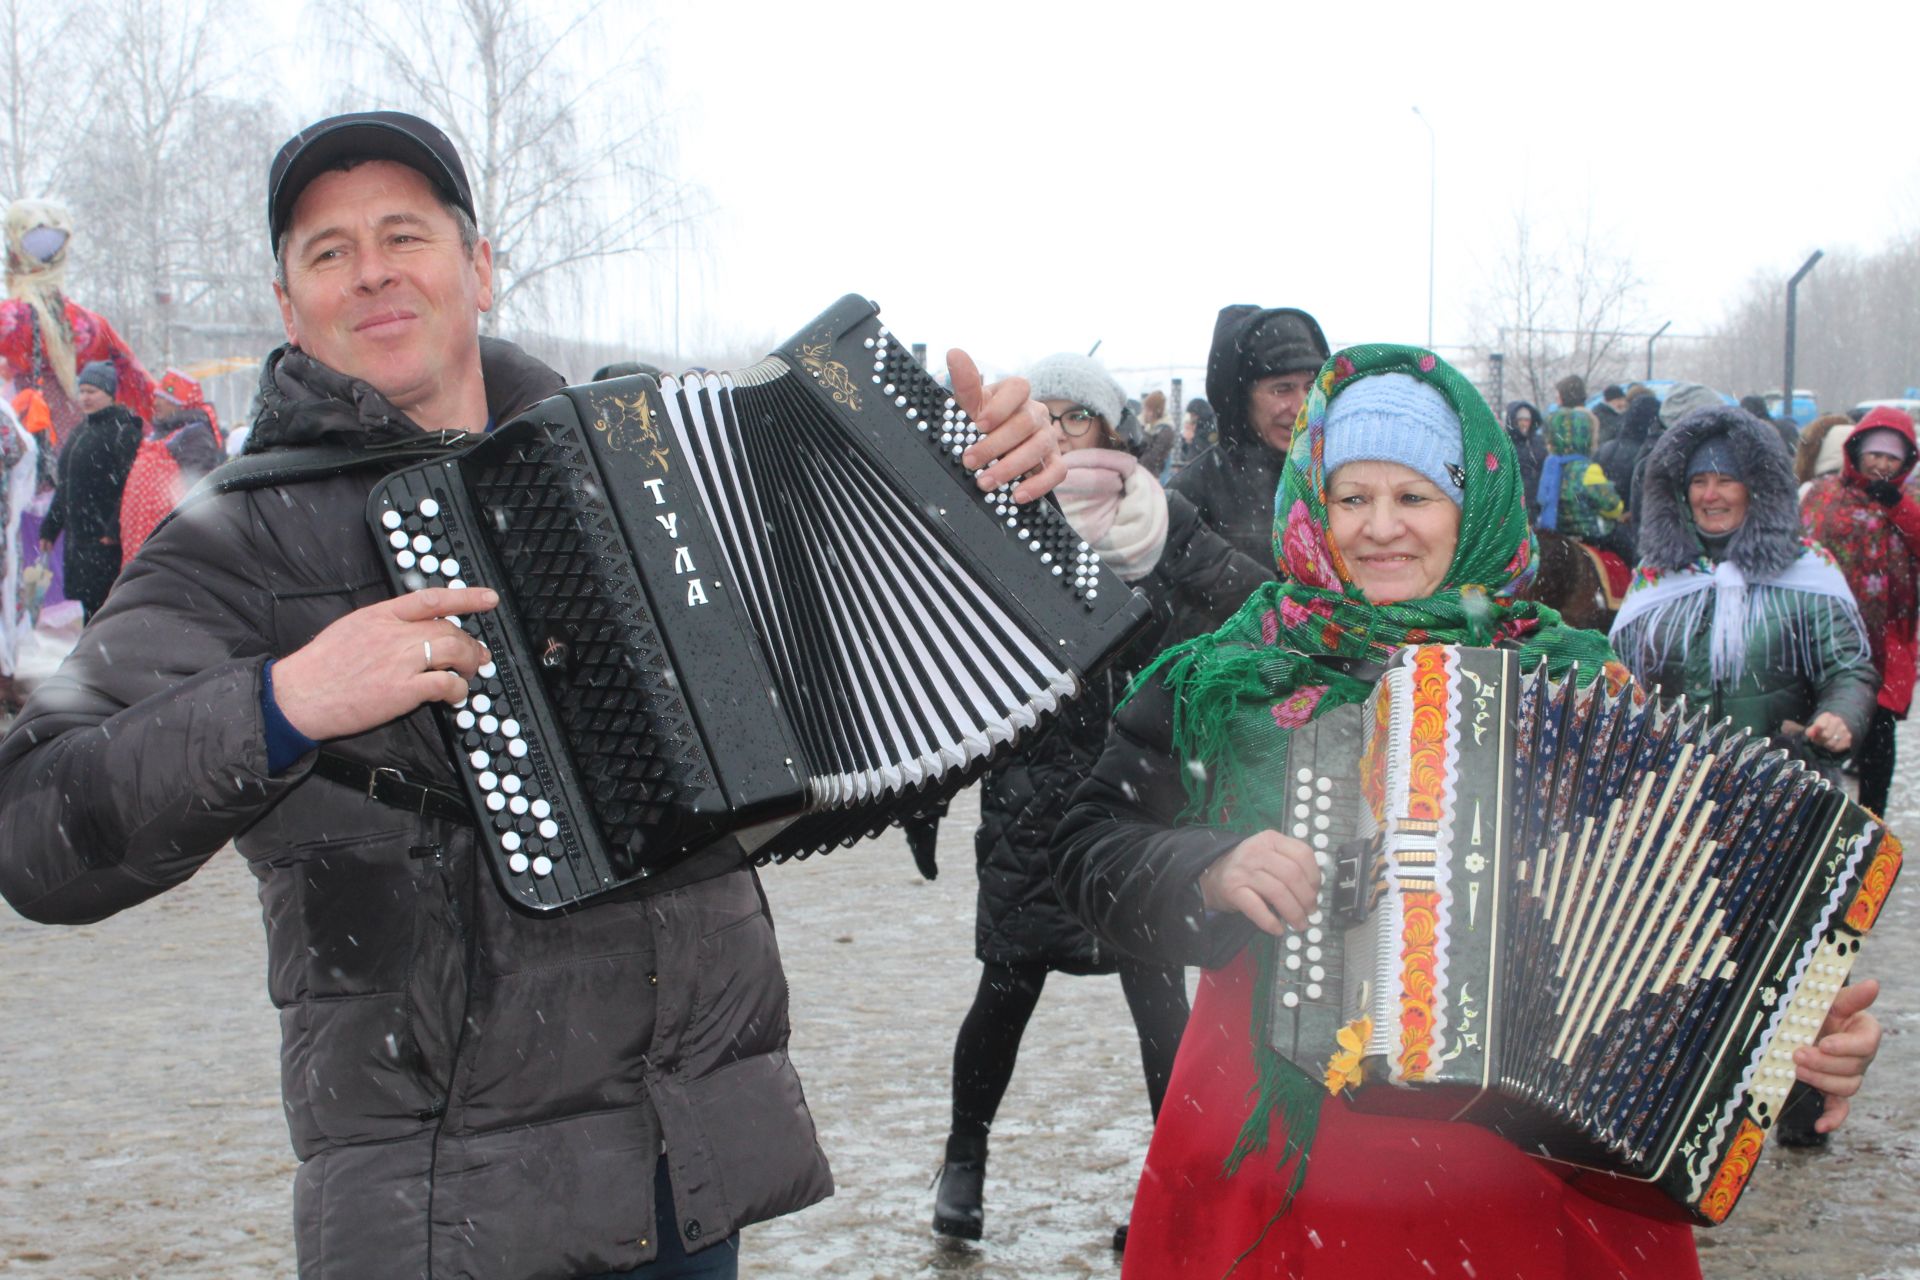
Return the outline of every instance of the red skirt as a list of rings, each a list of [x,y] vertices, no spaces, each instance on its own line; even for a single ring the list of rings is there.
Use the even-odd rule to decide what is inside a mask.
[[[1305,1184],[1287,1213],[1275,1219],[1287,1180],[1274,1170],[1283,1135],[1276,1115],[1267,1151],[1247,1157],[1230,1180],[1221,1171],[1252,1103],[1255,1075],[1250,1043],[1251,953],[1244,951],[1227,969],[1204,973],[1133,1205],[1122,1280],[1297,1278],[1337,1280],[1406,1276],[1474,1280],[1687,1280],[1701,1276],[1691,1229],[1686,1223],[1652,1218],[1594,1199],[1560,1168],[1529,1157],[1494,1133],[1469,1124],[1364,1115],[1333,1098],[1323,1106]]]

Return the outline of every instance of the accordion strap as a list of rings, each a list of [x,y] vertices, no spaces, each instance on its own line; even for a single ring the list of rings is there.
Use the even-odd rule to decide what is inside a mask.
[[[321,749],[317,754],[311,774],[363,793],[372,800],[398,810],[472,826],[476,820],[465,796],[448,788],[416,781],[392,767],[368,765]]]

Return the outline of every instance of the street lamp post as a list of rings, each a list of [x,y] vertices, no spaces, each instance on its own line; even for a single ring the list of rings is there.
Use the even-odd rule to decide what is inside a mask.
[[[1434,340],[1434,301],[1435,227],[1437,180],[1437,143],[1433,127],[1418,105],[1411,108],[1429,132],[1430,152],[1429,246],[1429,278],[1426,346],[1431,350]]]
[[[1794,397],[1796,329],[1796,295],[1799,284],[1823,256],[1823,251],[1816,250],[1789,280],[1786,293],[1784,384],[1780,411],[1783,416],[1790,418],[1794,416]]]
[[[1655,342],[1663,335],[1673,322],[1670,320],[1665,323],[1649,337],[1647,344],[1646,367],[1646,379],[1652,380],[1654,373],[1654,366],[1653,351]]]

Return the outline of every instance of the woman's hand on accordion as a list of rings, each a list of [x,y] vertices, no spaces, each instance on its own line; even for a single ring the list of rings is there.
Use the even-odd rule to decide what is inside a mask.
[[[1028,381],[1015,376],[986,386],[974,361],[963,349],[949,350],[947,360],[954,399],[984,434],[961,459],[968,468],[988,468],[976,478],[981,489],[990,490],[1015,479],[1021,480],[1011,495],[1016,503],[1032,502],[1053,489],[1066,475],[1044,408],[1031,398]]]
[[[484,645],[447,619],[492,610],[499,600],[491,588],[427,588],[364,607],[336,619],[304,646],[274,663],[273,698],[284,718],[309,739],[319,741],[356,735],[405,715],[428,702],[459,702],[468,692],[467,681],[490,657]]]
[[[1209,910],[1239,912],[1265,932],[1279,937],[1289,928],[1302,931],[1308,927],[1308,917],[1316,908],[1321,878],[1311,850],[1304,842],[1269,829],[1247,837],[1210,865],[1198,878],[1204,904]]]
[[[1816,1124],[1817,1132],[1828,1133],[1838,1128],[1849,1114],[1851,1097],[1860,1089],[1866,1071],[1880,1048],[1882,1030],[1877,1020],[1868,1010],[1880,990],[1877,980],[1869,979],[1855,985],[1843,987],[1832,1005],[1813,1044],[1795,1050],[1796,1077],[1827,1095],[1823,1112]]]

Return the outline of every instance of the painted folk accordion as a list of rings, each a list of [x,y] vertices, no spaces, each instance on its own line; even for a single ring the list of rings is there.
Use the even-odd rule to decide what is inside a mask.
[[[964,785],[1138,633],[1149,611],[1046,501],[1014,507],[1008,485],[983,494],[959,458],[980,432],[859,297],[847,296],[763,362],[733,373],[623,379],[567,389],[457,454],[392,474],[371,495],[368,516],[401,590],[436,584],[495,587],[502,598],[496,611],[457,620],[495,655],[445,720],[485,845],[508,898],[534,909],[558,908],[651,875],[730,835],[761,860],[801,856],[855,840]]]
[[[1703,711],[1599,682],[1582,689],[1523,669],[1516,653],[1430,645],[1401,651],[1369,702],[1330,713],[1293,734],[1287,751],[1288,832],[1309,842],[1323,868],[1322,899],[1305,932],[1284,935],[1269,1020],[1274,1048],[1364,1110],[1470,1121],[1495,1130],[1525,1150],[1655,1187],[1701,1225],[1721,1222],[1736,1202],[1793,1079],[1792,1051],[1813,1040],[1900,868],[1901,845],[1878,821],[1765,739],[1707,722]]]

